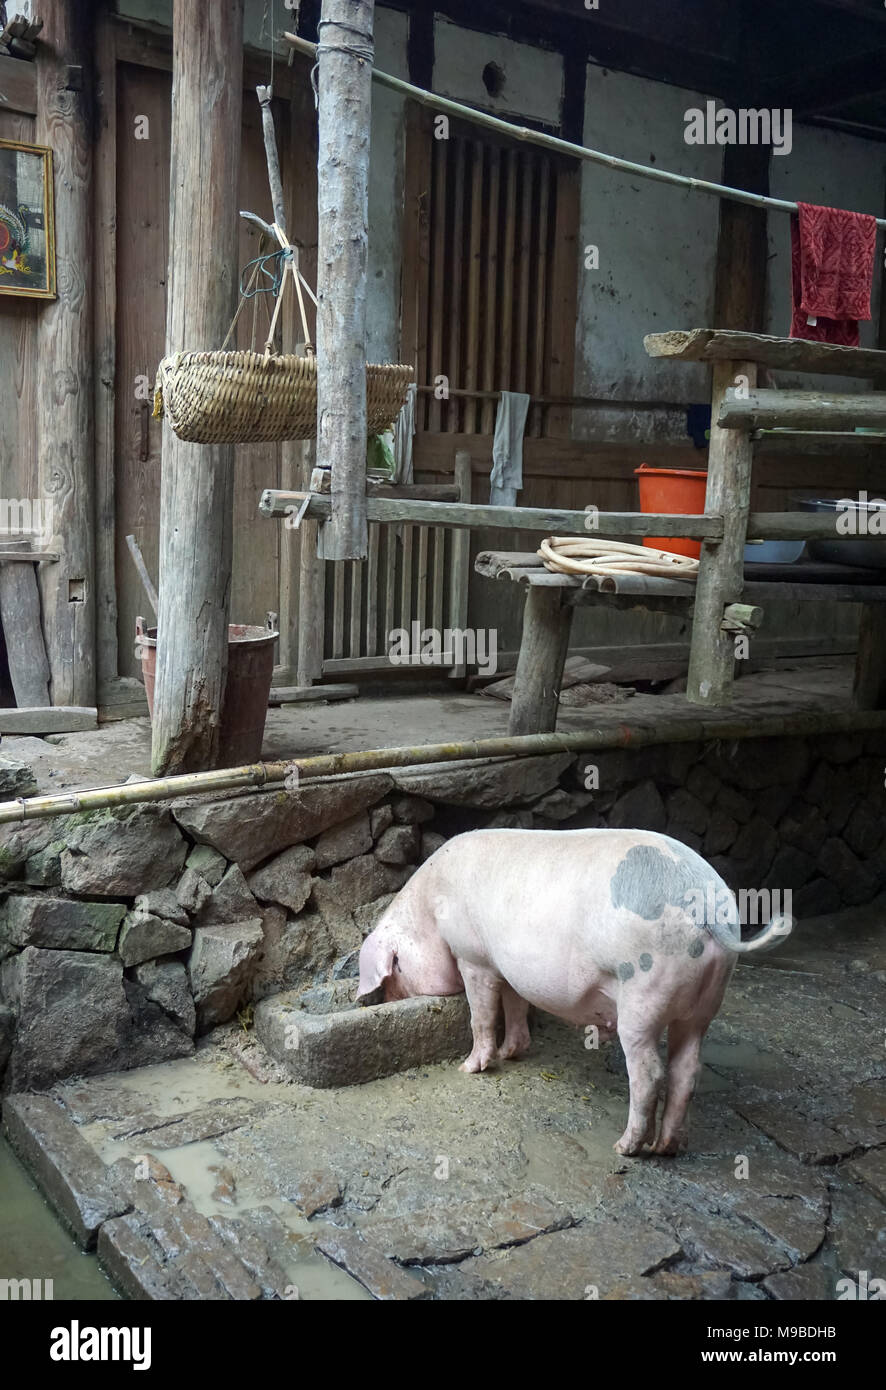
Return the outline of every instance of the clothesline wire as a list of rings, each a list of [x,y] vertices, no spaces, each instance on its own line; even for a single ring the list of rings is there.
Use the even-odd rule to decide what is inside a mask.
[[[439,114],[448,114],[495,131],[510,138],[636,176],[681,187],[757,207],[797,214],[797,203],[739,189],[622,159],[542,132],[523,127],[431,92],[373,67],[372,78],[380,84],[432,109]],[[297,51],[317,60],[317,45],[288,32],[283,37]],[[886,218],[875,218],[878,228],[886,228]]]

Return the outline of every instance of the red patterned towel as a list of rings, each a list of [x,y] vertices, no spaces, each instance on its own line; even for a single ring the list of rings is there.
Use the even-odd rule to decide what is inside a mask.
[[[793,312],[790,336],[851,346],[859,346],[859,320],[871,319],[870,304],[877,228],[874,216],[798,203],[798,216],[791,219]],[[808,324],[809,316],[817,320],[816,324]]]

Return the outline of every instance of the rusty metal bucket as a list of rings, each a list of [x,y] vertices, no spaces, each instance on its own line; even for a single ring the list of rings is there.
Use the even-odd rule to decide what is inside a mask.
[[[237,766],[259,760],[274,666],[274,645],[279,635],[269,619],[267,626],[229,624],[228,665],[220,733],[218,767]],[[135,651],[141,665],[149,711],[152,718],[156,670],[157,628],[146,627],[144,618],[137,617]]]

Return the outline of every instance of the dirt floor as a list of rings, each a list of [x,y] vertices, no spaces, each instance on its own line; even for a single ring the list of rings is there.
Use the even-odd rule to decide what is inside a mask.
[[[620,1158],[612,1149],[626,1118],[627,1082],[617,1045],[586,1051],[583,1035],[547,1016],[538,1016],[530,1055],[483,1076],[462,1075],[455,1060],[353,1087],[318,1092],[286,1081],[241,1022],[215,1031],[192,1059],[60,1086],[54,1092],[91,1146],[108,1163],[153,1155],[224,1240],[261,1250],[263,1296],[311,1299],[428,1296],[446,1299],[835,1299],[840,1277],[886,1277],[886,1066],[883,1005],[886,994],[886,899],[866,908],[804,923],[781,953],[738,967],[723,1009],[708,1034],[689,1154],[678,1159]],[[151,1167],[157,1190],[176,1192],[161,1168]]]
[[[262,756],[271,759],[506,735],[510,703],[457,688],[416,695],[372,686],[355,701],[290,705],[268,710]],[[557,723],[558,732],[577,732],[585,728],[618,728],[626,723],[652,728],[666,721],[686,721],[711,728],[750,715],[777,717],[800,710],[851,710],[852,663],[839,661],[826,664],[804,661],[779,663],[777,668],[746,675],[736,684],[734,701],[726,710],[700,710],[679,693],[626,695],[613,703],[576,709],[560,708]],[[151,722],[145,717],[103,724],[98,730],[43,738],[3,736],[3,755],[24,761],[34,768],[40,792],[116,784],[133,775],[150,776]]]

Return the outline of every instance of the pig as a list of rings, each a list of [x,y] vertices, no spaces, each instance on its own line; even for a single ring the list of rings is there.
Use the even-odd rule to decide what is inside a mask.
[[[758,951],[782,942],[795,925],[789,916],[777,916],[750,940],[742,941],[736,900],[724,881],[699,854],[667,835],[642,830],[606,828],[562,831],[497,829],[471,831],[448,840],[420,867],[386,910],[361,948],[358,1000],[381,991],[385,1001],[423,995],[467,994],[474,1045],[461,1070],[480,1073],[497,1062],[522,1056],[529,1047],[528,1009],[531,1004],[571,1023],[599,1041],[619,1036],[627,1063],[630,1096],[627,1127],[614,1147],[622,1155],[639,1155],[647,1145],[655,1154],[675,1155],[688,1146],[687,1115],[700,1067],[700,1043],[719,1009],[738,954]],[[659,1041],[667,1028],[667,1068],[659,1056]]]

